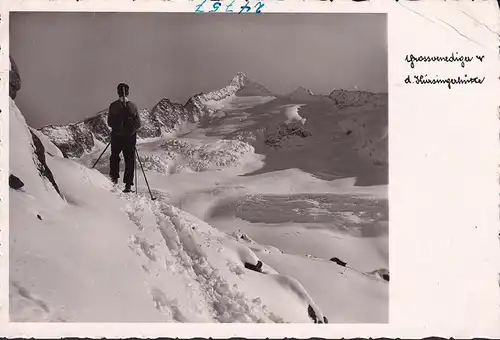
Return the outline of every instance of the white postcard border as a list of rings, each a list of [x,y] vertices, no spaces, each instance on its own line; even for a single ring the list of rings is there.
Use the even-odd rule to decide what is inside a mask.
[[[459,13],[465,11],[484,22],[497,33],[499,10],[495,0],[471,1],[403,1],[379,0],[360,3],[342,0],[328,1],[280,1],[266,0],[263,12],[370,12],[389,13],[389,57],[390,225],[390,323],[386,325],[354,324],[303,325],[181,324],[89,324],[1,323],[0,336],[59,337],[68,336],[91,337],[233,337],[323,337],[327,338],[346,337],[492,337],[500,335],[500,294],[498,285],[499,261],[499,184],[498,101],[499,85],[498,37]],[[0,290],[1,322],[8,320],[8,174],[8,102],[8,11],[129,11],[194,12],[195,1],[118,0],[114,1],[11,1],[1,2],[1,100],[1,207]],[[405,85],[403,74],[412,72],[402,58],[407,54],[446,53],[485,54],[484,63],[469,67],[468,72],[484,75],[487,81],[478,88],[470,86],[449,92],[441,89]],[[428,66],[424,70],[440,72],[440,68]]]

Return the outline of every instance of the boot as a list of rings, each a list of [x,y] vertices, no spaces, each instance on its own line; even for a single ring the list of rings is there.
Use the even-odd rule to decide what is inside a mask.
[[[131,185],[130,184],[126,184],[125,189],[124,188],[123,192],[126,193],[132,192],[131,187]]]

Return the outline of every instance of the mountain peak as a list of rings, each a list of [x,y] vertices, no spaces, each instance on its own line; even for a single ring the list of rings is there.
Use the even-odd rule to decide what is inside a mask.
[[[238,96],[242,97],[247,96],[258,96],[273,97],[274,95],[270,90],[254,81],[249,79],[245,73],[241,72],[237,72],[228,85],[220,89],[209,92],[203,92],[195,95],[186,102],[185,107],[189,110],[194,110],[199,113],[212,114],[217,111],[222,107],[223,107],[225,102],[230,101],[233,97]]]
[[[230,83],[229,86],[234,86],[240,89],[246,85],[247,83],[251,82],[245,73],[241,72],[238,72],[233,78]]]
[[[299,86],[294,90],[286,95],[285,96],[286,98],[296,100],[294,99],[300,100],[304,100],[309,99],[309,98],[314,96],[314,94],[307,88],[303,86]]]
[[[232,88],[237,91],[233,92],[239,96],[274,96],[272,92],[264,86],[250,79],[245,73],[241,72],[237,72],[228,87]]]
[[[243,79],[248,79],[247,75],[245,73],[241,72],[237,72],[234,78],[232,79],[238,79],[236,78]]]

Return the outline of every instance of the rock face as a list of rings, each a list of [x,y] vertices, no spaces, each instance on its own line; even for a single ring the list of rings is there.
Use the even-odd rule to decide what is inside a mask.
[[[21,79],[19,71],[17,66],[11,56],[10,59],[9,81],[9,96],[13,99],[15,99],[18,91],[20,90],[21,86]]]
[[[238,73],[227,86],[219,90],[195,95],[188,100],[185,105],[175,103],[166,98],[161,99],[151,110],[140,110],[142,126],[138,133],[138,137],[143,139],[160,137],[177,133],[185,124],[199,122],[204,119],[210,119],[227,102],[236,96],[272,96],[271,92],[263,86],[254,82],[242,73]],[[80,157],[86,153],[90,152],[100,143],[108,144],[110,137],[110,130],[107,124],[107,110],[103,110],[93,117],[77,123],[59,126],[51,125],[40,128],[39,131],[48,136],[51,141],[60,148],[65,157]]]
[[[48,136],[51,141],[61,150],[64,155],[71,157],[77,157],[82,155],[86,152],[90,151],[94,148],[96,141],[100,140],[105,143],[109,142],[109,129],[107,126],[106,121],[107,115],[98,115],[82,122],[65,126],[51,126],[42,127],[39,131]]]
[[[159,137],[177,131],[180,125],[187,122],[194,122],[195,120],[192,114],[181,104],[171,102],[168,98],[164,98],[155,105],[151,111],[147,113],[147,117],[144,117],[143,122],[144,127],[138,133],[139,137],[145,138],[152,137]]]

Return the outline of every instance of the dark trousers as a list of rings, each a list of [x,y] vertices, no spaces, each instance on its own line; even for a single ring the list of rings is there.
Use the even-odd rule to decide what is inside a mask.
[[[111,135],[111,145],[110,168],[110,177],[113,179],[118,179],[119,177],[120,153],[123,152],[124,159],[125,165],[125,170],[123,180],[125,184],[130,185],[134,185],[134,175],[136,139],[136,135],[129,136]]]

